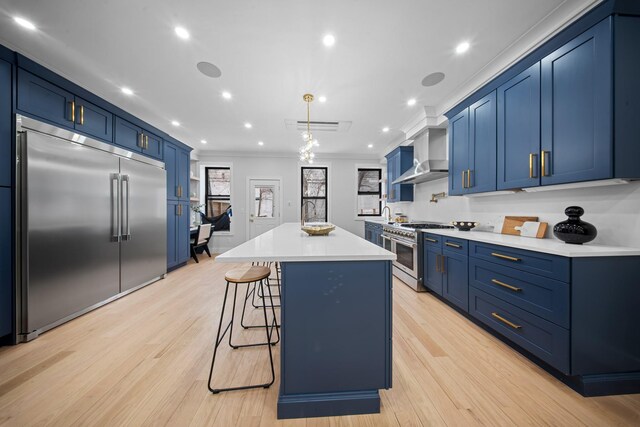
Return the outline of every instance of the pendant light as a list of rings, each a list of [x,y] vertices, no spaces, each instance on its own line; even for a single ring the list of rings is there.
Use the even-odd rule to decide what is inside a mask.
[[[313,136],[310,130],[310,103],[314,100],[314,96],[311,94],[304,94],[303,99],[307,104],[307,131],[303,133],[303,137],[304,145],[299,149],[300,157],[300,161],[305,162],[309,164],[313,163],[315,157],[315,153],[312,152],[314,146],[318,145],[317,141],[313,139]]]

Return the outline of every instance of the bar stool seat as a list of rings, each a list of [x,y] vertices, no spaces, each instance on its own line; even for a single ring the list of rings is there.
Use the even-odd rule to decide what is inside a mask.
[[[270,267],[266,266],[253,265],[228,271],[225,275],[226,285],[218,329],[215,342],[208,383],[209,390],[214,394],[224,391],[239,390],[262,387],[267,389],[275,382],[275,372],[271,347],[279,342],[280,336],[278,328],[271,290],[268,282],[271,271]],[[218,348],[227,332],[229,332],[229,346],[234,349],[244,347],[267,346],[271,370],[271,380],[267,383],[255,385],[247,385],[224,388],[215,388],[211,385],[216,357]],[[238,285],[247,284],[247,288],[254,283],[254,289],[259,289],[265,297],[261,299],[264,324],[251,326],[257,328],[264,328],[267,338],[265,342],[246,344],[233,344],[232,341]],[[222,328],[228,294],[230,285],[234,287],[233,304],[231,308],[231,319],[226,328]],[[267,307],[270,307],[273,319],[270,325],[267,316]],[[278,339],[273,342],[271,340],[274,328]],[[247,302],[245,297],[243,308],[243,319],[244,317],[244,306]],[[270,301],[268,306],[266,300],[267,295]]]

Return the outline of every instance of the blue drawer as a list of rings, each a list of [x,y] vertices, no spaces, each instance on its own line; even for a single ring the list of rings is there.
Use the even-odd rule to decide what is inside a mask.
[[[469,247],[469,256],[535,274],[566,282],[570,282],[570,258],[558,256],[543,253],[512,248],[508,247],[471,241]]]
[[[469,257],[469,277],[470,285],[545,319],[557,324],[565,328],[569,328],[570,320],[570,287],[567,283],[535,275],[511,268]]]
[[[443,243],[443,250],[449,251],[453,253],[457,253],[467,255],[468,253],[468,241],[463,239],[449,237],[447,236],[441,236]]]
[[[469,287],[469,313],[476,318],[513,342],[549,364],[564,373],[569,375],[570,356],[569,330],[563,328],[482,291],[474,287]]]
[[[422,240],[426,246],[435,249],[440,249],[442,248],[443,236],[438,235],[429,233],[423,233],[422,236]]]

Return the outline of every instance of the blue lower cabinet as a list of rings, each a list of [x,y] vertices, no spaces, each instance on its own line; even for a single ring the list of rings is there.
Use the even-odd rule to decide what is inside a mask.
[[[424,270],[423,285],[428,289],[439,295],[443,295],[443,277],[441,267],[443,260],[441,249],[437,249],[426,247],[423,253]]]
[[[282,263],[281,356],[280,388],[277,411],[278,418],[291,418],[344,415],[380,412],[380,399],[378,390],[390,388],[392,379],[391,276],[391,261],[329,261],[325,262],[298,262]]]
[[[447,300],[463,310],[468,312],[468,258],[466,254],[455,253],[444,249],[442,256],[442,274],[443,278],[442,283],[442,296]]]
[[[109,142],[110,144],[113,140],[113,114],[83,99],[75,97],[75,113],[76,117],[75,124],[75,129],[86,134]]]
[[[45,80],[19,68],[17,74],[17,110],[31,116],[58,126],[70,129],[74,129],[75,115],[75,106],[74,108],[75,96],[71,93]]]
[[[12,238],[12,216],[11,189],[3,187],[0,190],[0,338],[12,332],[12,300],[12,287],[13,283],[12,272],[13,261]]]
[[[178,265],[177,226],[178,211],[177,202],[173,201],[168,201],[167,206],[167,212],[166,216],[167,218],[167,268],[171,268]]]
[[[190,254],[190,208],[189,203],[181,203],[179,205],[179,213],[177,221],[177,252],[178,262],[181,263],[188,261]]]
[[[469,312],[472,316],[534,355],[565,374],[570,374],[570,335],[568,330],[543,319],[471,286],[469,290]]]
[[[190,254],[190,215],[189,204],[170,200],[167,204],[167,268],[169,269],[188,261]]]
[[[12,142],[15,138],[12,132],[12,124],[13,120],[12,111],[12,65],[4,60],[0,60],[0,186],[6,186],[8,187],[12,185],[12,172],[14,168],[14,159],[12,155]]]

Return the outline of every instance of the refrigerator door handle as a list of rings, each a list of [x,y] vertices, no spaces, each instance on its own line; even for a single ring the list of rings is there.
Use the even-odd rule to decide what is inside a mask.
[[[122,183],[122,211],[121,215],[122,219],[122,227],[123,231],[122,236],[122,240],[131,240],[131,234],[129,216],[130,190],[130,179],[129,175],[124,174],[121,179]],[[124,192],[126,187],[126,193]]]
[[[112,173],[110,176],[111,182],[111,229],[112,231],[111,240],[115,242],[120,242],[121,238],[121,228],[120,205],[120,197],[121,199],[120,190],[121,185],[120,180],[120,174],[116,173]]]

